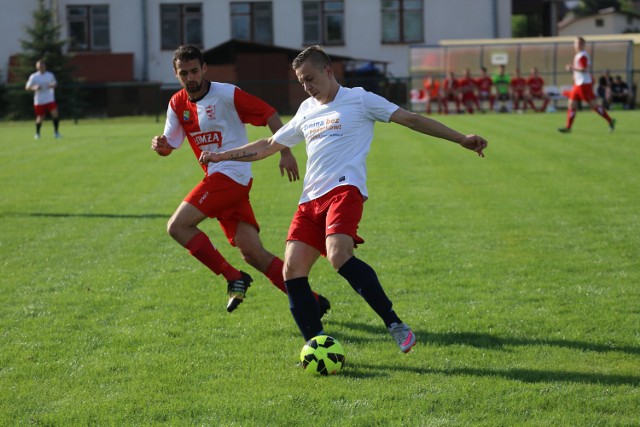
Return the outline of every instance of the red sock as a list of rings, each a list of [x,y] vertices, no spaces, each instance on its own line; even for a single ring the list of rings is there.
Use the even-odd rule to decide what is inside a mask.
[[[572,109],[568,109],[567,111],[566,128],[570,129],[575,118],[576,114],[576,110]]]
[[[601,116],[606,119],[608,123],[611,123],[611,119],[606,110],[601,106],[597,106],[595,107],[594,108],[594,112],[595,111]]]
[[[193,256],[217,275],[222,274],[226,280],[236,280],[241,277],[241,273],[227,262],[221,254],[215,248],[205,233],[200,232],[191,239],[184,247],[189,250],[190,254]]]
[[[274,257],[273,261],[272,261],[267,270],[264,274],[271,282],[275,286],[287,295],[286,287],[284,282],[283,273],[284,262],[278,257]],[[317,293],[313,292],[314,297],[318,302],[319,298]]]

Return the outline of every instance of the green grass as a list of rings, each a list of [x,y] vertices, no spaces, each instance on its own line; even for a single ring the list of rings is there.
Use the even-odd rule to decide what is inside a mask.
[[[370,197],[359,232],[367,242],[356,253],[374,267],[401,317],[415,329],[419,343],[408,356],[400,353],[376,316],[322,258],[312,272],[311,285],[332,300],[333,309],[325,318],[325,329],[345,345],[348,364],[339,376],[311,379],[295,364],[303,342],[289,312],[287,299],[257,273],[247,301],[233,314],[225,313],[225,282],[200,265],[165,233],[166,220],[202,174],[188,146],[162,159],[149,149],[150,137],[163,129],[153,118],[62,122],[63,140],[55,141],[48,121],[39,142],[32,140],[33,123],[0,123],[0,268],[0,425],[210,425],[214,426],[385,425],[622,425],[638,425],[640,409],[640,175],[637,112],[617,112],[618,130],[610,136],[604,122],[590,111],[578,114],[573,134],[559,135],[555,129],[564,124],[564,114],[446,116],[438,118],[458,130],[481,134],[491,141],[484,160],[447,142],[421,136],[396,125],[379,124],[368,164]],[[280,178],[275,157],[254,164],[255,181],[252,198],[266,247],[280,255],[302,185]],[[236,250],[227,245],[218,226],[212,221],[203,226],[230,262],[245,269]],[[295,150],[303,167],[305,155],[300,145]],[[253,140],[267,130],[250,128]]]

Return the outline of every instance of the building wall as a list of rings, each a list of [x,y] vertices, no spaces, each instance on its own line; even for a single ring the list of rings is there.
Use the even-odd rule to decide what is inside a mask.
[[[62,36],[66,37],[66,5],[82,5],[109,4],[110,21],[111,53],[133,53],[134,79],[138,81],[156,81],[166,84],[175,84],[175,79],[171,65],[172,51],[160,50],[160,4],[197,2],[199,0],[45,0],[45,4],[57,6],[57,15],[63,25]],[[511,0],[424,0],[424,43],[435,44],[441,39],[500,38],[511,36]],[[388,62],[388,72],[397,77],[409,76],[409,45],[381,45],[381,13],[379,0],[345,0],[345,46],[326,47],[328,53],[356,58]],[[32,12],[37,6],[37,0],[0,0],[0,37],[3,41],[0,45],[0,79],[5,82],[8,57],[21,51],[19,39],[25,37],[24,28],[32,24]],[[303,49],[302,0],[273,0],[274,45],[296,49]],[[230,0],[202,0],[204,18],[203,35],[205,49],[214,47],[230,39]]]
[[[567,24],[563,27],[559,29],[559,36],[603,35],[612,34],[621,34],[628,28],[640,28],[640,18],[634,17],[630,15],[619,13],[607,13],[609,14],[595,15],[578,19]],[[601,27],[596,25],[596,20],[602,20],[603,24]]]

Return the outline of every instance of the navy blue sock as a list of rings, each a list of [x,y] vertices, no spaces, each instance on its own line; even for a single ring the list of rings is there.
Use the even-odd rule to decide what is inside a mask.
[[[295,321],[305,340],[309,340],[314,337],[323,333],[323,327],[320,318],[321,318],[318,304],[314,296],[308,281],[308,277],[301,277],[295,279],[285,280],[285,284],[290,304],[290,309]]]
[[[393,322],[402,323],[395,312],[392,307],[392,303],[386,295],[380,283],[374,270],[366,263],[353,256],[340,267],[338,273],[345,278],[356,292],[361,295],[370,306],[381,318],[388,328]]]

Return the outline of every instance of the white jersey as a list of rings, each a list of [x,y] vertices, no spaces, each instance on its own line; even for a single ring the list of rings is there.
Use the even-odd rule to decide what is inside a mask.
[[[590,55],[584,50],[577,53],[574,58],[573,65],[573,77],[575,85],[580,85],[592,83],[593,81],[590,70],[591,64]],[[577,70],[577,68],[584,69],[581,71]]]
[[[243,91],[231,84],[212,82],[206,95],[194,102],[189,99],[187,92],[183,89],[173,95],[169,103],[164,132],[170,146],[174,148],[180,148],[186,136],[197,159],[202,151],[220,152],[239,147],[248,143],[247,131],[244,124],[248,123],[258,126],[265,126],[269,117],[276,113],[275,109],[260,99]],[[201,165],[207,175],[221,172],[242,185],[247,185],[252,177],[250,162],[226,161]]]
[[[304,139],[306,143],[307,162],[300,204],[313,200],[327,193],[337,186],[348,185],[356,186],[364,197],[368,196],[366,184],[366,159],[373,137],[375,121],[389,122],[390,117],[399,107],[384,98],[360,88],[348,88],[340,87],[335,98],[331,103],[322,104],[311,96],[302,103],[294,117],[274,134],[273,138],[277,142],[288,147],[292,147]]]
[[[27,89],[33,85],[38,85],[38,90],[34,91],[34,105],[44,105],[55,101],[54,88],[50,86],[58,84],[53,73],[46,71],[42,73],[38,71],[31,74],[25,86]]]

